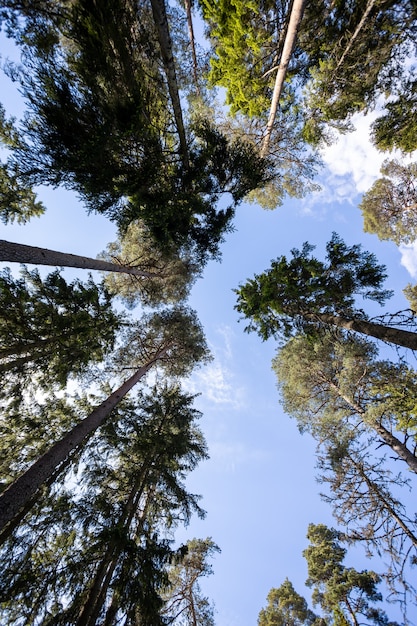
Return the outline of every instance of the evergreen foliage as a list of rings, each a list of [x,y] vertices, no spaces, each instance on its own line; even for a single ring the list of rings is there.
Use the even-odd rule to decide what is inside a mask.
[[[26,383],[31,379],[46,387],[52,384],[65,385],[69,377],[83,374],[90,363],[103,361],[108,352],[114,347],[116,335],[123,318],[112,309],[110,296],[104,287],[95,284],[91,277],[86,283],[76,280],[68,284],[58,270],[42,279],[37,270],[29,271],[23,268],[20,280],[13,277],[7,268],[0,273],[0,308],[8,313],[0,318],[0,369],[3,373],[4,381],[18,382],[19,378]],[[7,393],[3,383],[2,395]]]
[[[382,175],[364,195],[360,206],[364,219],[364,232],[376,233],[381,240],[390,239],[398,245],[411,243],[417,238],[417,163],[403,165],[396,160],[386,160],[380,170]]]

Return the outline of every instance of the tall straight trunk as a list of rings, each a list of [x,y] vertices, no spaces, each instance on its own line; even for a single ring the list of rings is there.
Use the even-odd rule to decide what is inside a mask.
[[[373,8],[375,4],[376,0],[369,0],[367,6],[363,15],[360,21],[341,56],[334,71],[334,75],[343,63],[346,57],[363,27]]]
[[[191,4],[191,0],[185,0],[185,5],[189,37],[191,47],[193,66],[193,76],[196,89],[197,95],[200,95],[200,91],[198,79],[198,70],[196,49],[195,42],[193,23],[192,16]]]
[[[306,321],[319,322],[329,326],[334,326],[348,330],[361,333],[383,341],[413,350],[417,350],[417,333],[401,329],[394,328],[366,320],[358,319],[352,319],[339,315],[319,313],[315,314],[301,314]]]
[[[298,32],[302,19],[307,0],[294,0],[292,5],[291,12],[284,43],[281,58],[276,77],[269,115],[261,149],[261,156],[265,157],[268,155],[271,136],[282,91],[288,67],[293,51]]]
[[[417,458],[400,440],[381,424],[375,420],[371,422],[366,422],[369,426],[375,430],[384,442],[387,445],[397,454],[399,458],[406,462],[408,466],[413,472],[417,473]],[[326,380],[338,396],[344,400],[357,414],[364,418],[366,414],[366,410],[355,402],[350,398],[341,392],[340,388],[334,382]]]
[[[23,474],[12,483],[0,496],[0,533],[13,520],[34,496],[39,488],[56,472],[60,465],[64,463],[69,454],[79,447],[83,441],[102,425],[113,409],[161,357],[170,349],[166,347],[161,350],[143,366],[139,369],[88,416],[78,424],[58,442],[52,445],[50,449],[45,453]],[[5,532],[3,536],[8,536]]]
[[[172,41],[169,29],[168,19],[166,11],[165,0],[151,0],[152,11],[159,42],[168,85],[169,92],[173,108],[174,116],[180,143],[181,154],[184,166],[188,169],[188,150],[184,124],[177,80]]]
[[[0,240],[0,261],[4,261],[40,265],[67,267],[71,267],[94,270],[106,271],[130,274],[144,278],[157,277],[157,274],[145,271],[135,267],[121,265],[101,260],[47,249],[33,246]]]

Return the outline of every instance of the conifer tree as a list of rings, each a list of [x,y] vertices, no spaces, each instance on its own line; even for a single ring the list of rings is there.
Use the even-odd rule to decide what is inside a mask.
[[[114,411],[106,426],[94,436],[82,452],[79,474],[82,488],[69,491],[61,486],[53,499],[41,498],[16,534],[4,545],[5,565],[0,576],[0,595],[2,602],[2,617],[13,625],[24,616],[27,624],[42,620],[51,620],[57,624],[115,624],[122,618],[128,623],[140,623],[149,626],[166,623],[162,615],[165,590],[170,569],[185,557],[187,549],[173,550],[166,535],[195,513],[203,515],[196,496],[187,492],[184,482],[187,475],[207,454],[204,440],[196,422],[201,414],[193,408],[194,397],[183,393],[179,387],[164,385],[139,394],[137,399],[123,401]],[[67,507],[61,521],[59,514],[65,501]]]
[[[105,423],[111,412],[126,395],[147,373],[153,366],[160,365],[168,376],[186,375],[198,363],[208,358],[208,353],[201,327],[194,313],[185,309],[166,311],[143,318],[127,337],[127,343],[116,355],[114,362],[122,370],[126,368],[135,370],[133,374],[88,415],[71,429],[59,440],[51,445],[47,451],[6,489],[0,497],[0,527],[1,531],[12,525],[14,520],[33,498],[40,487],[51,479],[58,472],[61,465],[101,426]]]
[[[322,328],[337,328],[349,332],[358,333],[413,350],[417,349],[417,333],[370,320],[363,309],[356,305],[356,298],[373,300],[382,305],[392,292],[383,289],[383,282],[386,276],[384,266],[378,264],[374,255],[362,250],[361,245],[347,246],[335,232],[326,247],[326,262],[319,261],[311,254],[315,247],[306,242],[301,250],[293,249],[290,261],[284,255],[272,262],[270,269],[250,280],[236,290],[238,302],[235,308],[249,320],[246,331],[257,331],[263,340],[273,336],[280,339],[288,338],[300,330],[309,335],[316,335]]]

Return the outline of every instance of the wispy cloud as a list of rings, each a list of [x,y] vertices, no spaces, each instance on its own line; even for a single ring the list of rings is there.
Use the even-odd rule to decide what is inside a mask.
[[[214,357],[213,361],[206,366],[196,371],[187,383],[187,386],[191,393],[201,393],[203,402],[207,402],[211,404],[220,405],[236,410],[240,409],[244,406],[245,392],[243,386],[236,381],[236,377],[233,371],[233,332],[227,325],[216,329],[215,336],[216,340],[210,342],[210,348]]]
[[[221,471],[225,471],[233,473],[239,466],[253,462],[258,462],[265,460],[269,454],[266,451],[252,446],[249,446],[242,442],[237,441],[229,442],[219,441],[210,442],[210,458]]]

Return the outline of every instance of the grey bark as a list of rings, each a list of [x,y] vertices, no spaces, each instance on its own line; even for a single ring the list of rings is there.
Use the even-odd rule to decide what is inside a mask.
[[[51,476],[75,449],[98,428],[102,425],[113,409],[134,386],[169,349],[165,347],[144,365],[140,368],[102,403],[60,440],[56,443],[45,453],[23,474],[12,483],[0,496],[0,533],[13,520],[33,497],[37,491]],[[7,534],[3,533],[5,539]]]
[[[153,273],[145,271],[135,267],[121,265],[109,262],[103,260],[60,252],[33,246],[0,240],[0,261],[6,261],[11,262],[64,267],[71,267],[94,270],[116,272],[130,274],[144,278],[156,277],[157,275]]]
[[[316,313],[318,314],[307,314],[301,314],[304,319],[314,322],[321,322],[327,325],[334,326],[348,330],[361,333],[373,337],[377,339],[413,350],[417,350],[417,333],[401,329],[394,328],[366,320],[358,319],[352,319],[339,315]]]
[[[169,29],[168,19],[164,0],[151,0],[152,11],[161,51],[162,58],[166,74],[169,92],[173,108],[176,126],[179,138],[182,157],[185,167],[188,167],[188,151],[185,131],[175,66],[172,41]]]

